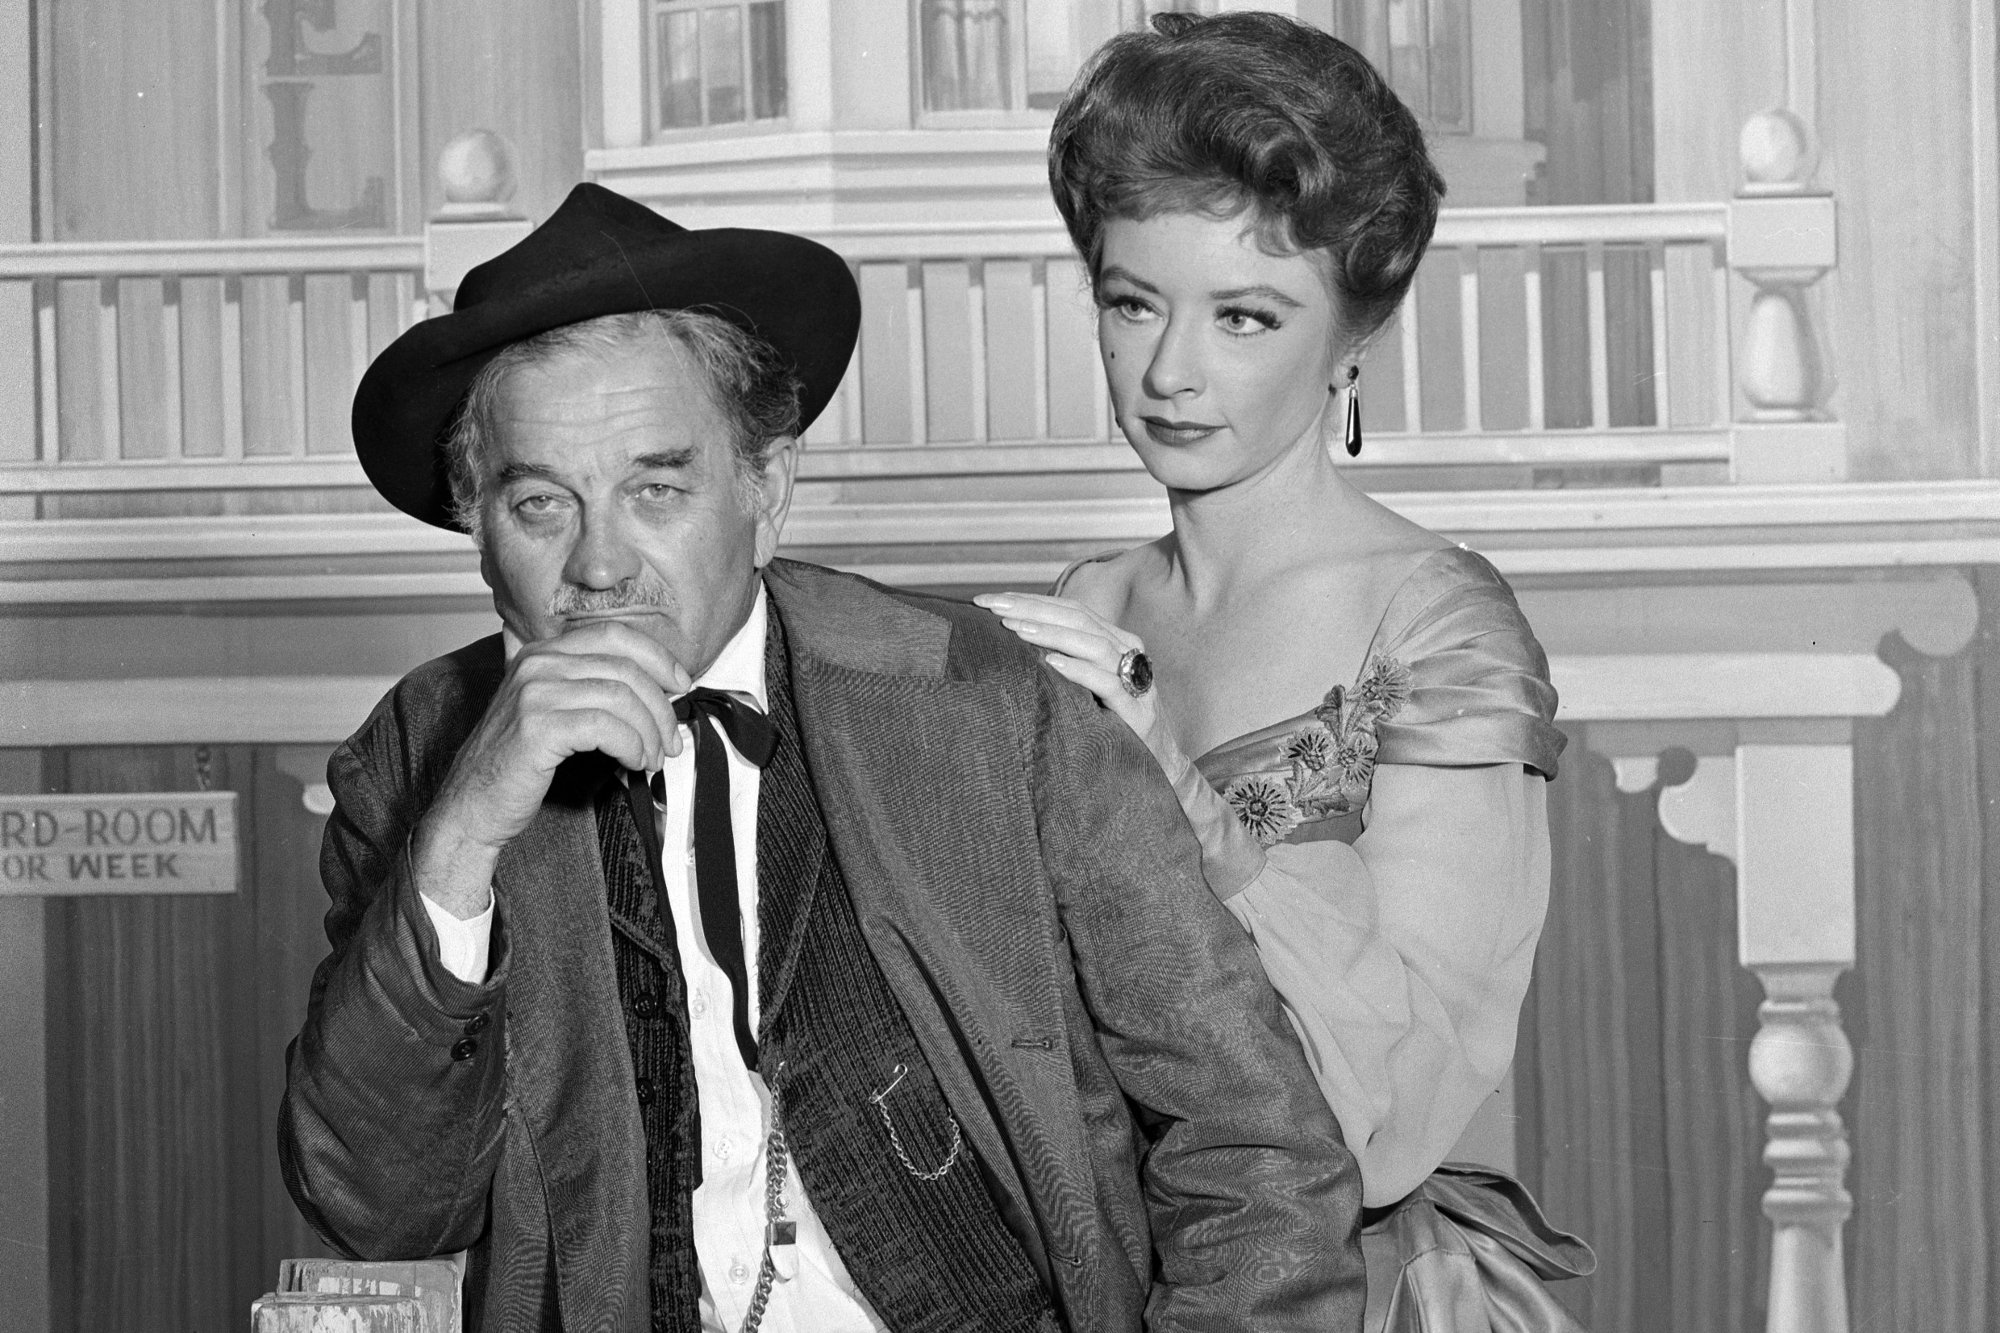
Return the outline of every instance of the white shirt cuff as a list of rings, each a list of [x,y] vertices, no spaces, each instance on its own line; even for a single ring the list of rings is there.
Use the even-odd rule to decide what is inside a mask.
[[[470,984],[482,984],[487,976],[495,900],[490,895],[487,908],[477,916],[461,920],[425,896],[420,895],[438,938],[440,963],[455,977]]]

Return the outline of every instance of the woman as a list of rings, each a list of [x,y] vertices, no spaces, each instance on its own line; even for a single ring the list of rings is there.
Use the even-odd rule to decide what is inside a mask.
[[[1371,1328],[1575,1328],[1537,1279],[1589,1270],[1588,1248],[1546,1224],[1517,1182],[1493,1171],[1438,1169],[1476,1109],[1505,1076],[1547,900],[1549,857],[1544,790],[1562,746],[1544,657],[1504,581],[1484,560],[1399,516],[1344,480],[1327,446],[1344,388],[1347,449],[1360,446],[1355,398],[1362,356],[1405,295],[1430,236],[1443,189],[1415,120],[1361,55],[1327,34],[1272,14],[1171,15],[1107,43],[1080,75],[1055,121],[1049,160],[1054,195],[1094,283],[1101,350],[1120,429],[1169,496],[1174,528],[1157,542],[1073,565],[1051,597],[1011,592],[977,599],[1135,729],[1168,774],[1200,839],[1210,885],[1254,939],[1364,1174]]]

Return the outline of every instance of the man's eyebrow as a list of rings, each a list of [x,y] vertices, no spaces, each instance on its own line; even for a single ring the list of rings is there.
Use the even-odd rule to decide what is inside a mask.
[[[536,464],[516,461],[505,464],[495,473],[497,482],[504,485],[520,480],[534,479],[560,483],[560,479],[552,469]]]
[[[693,446],[685,446],[671,450],[650,452],[635,456],[630,462],[634,469],[686,469],[694,463],[697,452]]]

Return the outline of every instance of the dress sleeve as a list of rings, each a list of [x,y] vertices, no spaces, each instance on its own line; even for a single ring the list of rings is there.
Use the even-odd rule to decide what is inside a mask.
[[[1352,845],[1335,840],[1273,845],[1257,878],[1224,904],[1250,935],[1362,1170],[1365,1203],[1375,1207],[1404,1197],[1444,1159],[1482,1101],[1499,1085],[1513,1057],[1518,1020],[1547,903],[1549,861],[1544,781],[1516,763],[1473,768],[1391,765],[1377,769],[1368,827]]]
[[[1408,669],[1408,699],[1378,723],[1379,763],[1449,766],[1519,763],[1551,780],[1566,739],[1553,722],[1557,701],[1546,658],[1504,578],[1481,556],[1460,548],[1449,548],[1411,579],[1391,608],[1397,627],[1376,646],[1375,653]]]

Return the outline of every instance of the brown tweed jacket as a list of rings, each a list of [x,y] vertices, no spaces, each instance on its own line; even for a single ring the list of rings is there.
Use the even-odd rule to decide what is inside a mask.
[[[781,560],[765,576],[790,641],[794,695],[809,769],[867,942],[911,1024],[1011,1226],[1073,1330],[1359,1330],[1363,1306],[1358,1173],[1245,937],[1202,884],[1197,847],[1166,783],[1137,739],[1081,690],[1057,678],[984,611]],[[359,1257],[414,1257],[472,1247],[467,1312],[490,1329],[643,1330],[647,1325],[647,1221],[641,1129],[614,978],[604,887],[588,792],[565,766],[534,824],[501,857],[492,974],[475,986],[446,974],[408,870],[405,841],[503,671],[497,636],[425,665],[402,680],[328,765],[336,803],[322,854],[332,952],[316,975],[307,1022],[291,1049],[279,1134],[288,1187],[327,1241]],[[781,1002],[796,941],[766,940],[759,963],[767,1012]]]

